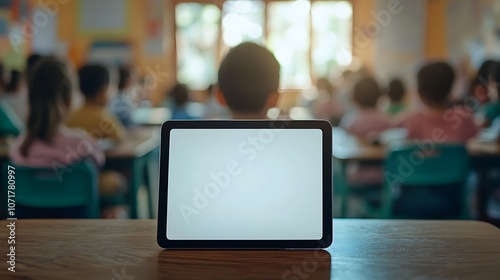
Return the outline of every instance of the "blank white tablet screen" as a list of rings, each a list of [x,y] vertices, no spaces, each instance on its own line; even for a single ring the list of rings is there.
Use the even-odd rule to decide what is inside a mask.
[[[322,131],[318,129],[174,129],[170,132],[167,215],[167,238],[171,240],[317,240],[322,238]]]

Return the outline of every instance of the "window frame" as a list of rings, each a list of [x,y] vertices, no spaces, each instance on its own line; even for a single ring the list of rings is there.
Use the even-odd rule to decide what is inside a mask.
[[[174,32],[174,40],[173,44],[174,48],[175,76],[177,80],[177,71],[178,67],[177,58],[177,36],[176,15],[175,11],[177,4],[184,3],[197,3],[217,6],[220,10],[221,14],[218,25],[218,38],[216,48],[217,49],[216,56],[216,61],[221,62],[222,56],[220,51],[223,43],[222,28],[222,22],[223,6],[226,1],[235,1],[233,0],[173,0],[173,15],[172,19]],[[354,0],[309,0],[311,3],[311,7],[309,11],[309,33],[310,39],[308,51],[309,75],[312,83],[318,78],[313,68],[313,43],[315,40],[315,34],[313,26],[312,13],[312,4],[315,2],[333,2],[346,1],[350,3],[352,8],[352,15],[351,30],[354,30],[354,20],[355,16],[354,5]],[[269,13],[268,4],[274,2],[292,2],[295,0],[260,0],[264,2],[264,20],[263,24],[264,28],[263,33],[264,42],[267,44],[269,32]],[[306,88],[286,88],[282,87],[279,92],[296,92],[304,90]],[[353,48],[354,48],[354,37],[351,33],[351,52],[354,58]]]

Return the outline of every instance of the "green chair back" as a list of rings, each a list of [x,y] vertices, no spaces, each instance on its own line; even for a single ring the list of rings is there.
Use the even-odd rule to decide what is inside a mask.
[[[0,101],[0,137],[11,136],[18,136],[22,129],[22,124],[13,110],[6,104]]]
[[[85,207],[87,210],[87,215],[78,218],[99,218],[100,214],[99,207],[98,184],[98,170],[94,163],[83,161],[70,166],[58,168],[35,168],[11,165],[15,167],[16,189],[15,187],[16,205],[33,208],[50,209],[78,207]]]
[[[396,216],[392,213],[393,195],[393,191],[398,187],[438,187],[442,185],[458,184],[461,200],[461,214],[458,218],[467,218],[467,194],[466,189],[469,172],[469,157],[468,152],[465,146],[460,144],[437,144],[433,147],[425,148],[415,145],[408,145],[395,147],[391,147],[384,163],[384,181],[383,216],[390,218]]]

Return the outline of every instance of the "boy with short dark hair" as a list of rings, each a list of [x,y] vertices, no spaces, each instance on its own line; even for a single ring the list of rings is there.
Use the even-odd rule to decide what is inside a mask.
[[[455,76],[453,68],[448,64],[444,62],[435,62],[426,65],[419,70],[417,78],[418,93],[425,108],[411,115],[404,120],[402,124],[408,131],[408,139],[428,139],[439,142],[443,142],[462,143],[475,136],[478,132],[478,128],[474,121],[472,112],[464,107],[449,107],[449,100]],[[439,135],[438,139],[434,139]]]
[[[407,106],[404,102],[404,99],[406,94],[406,90],[403,82],[399,79],[394,79],[389,82],[387,93],[387,97],[389,98],[389,105],[385,111],[388,115],[393,116],[397,115],[405,111]]]
[[[274,56],[270,51],[263,47],[254,43],[243,43],[230,50],[222,62],[218,72],[218,87],[217,98],[221,104],[229,108],[234,119],[263,119],[267,118],[267,110],[275,106],[279,96],[278,92],[280,77],[280,65]]]
[[[108,138],[119,141],[124,139],[126,135],[126,131],[118,119],[113,115],[109,113],[106,109],[109,97],[108,89],[110,82],[110,73],[107,68],[100,65],[86,65],[78,71],[80,90],[85,99],[84,105],[75,112],[74,112],[66,124],[70,127],[79,127],[84,129],[97,139]]]
[[[382,94],[382,92],[377,82],[371,77],[364,77],[355,84],[352,95],[353,101],[357,108],[357,111],[345,116],[341,121],[341,126],[349,133],[361,138],[368,140],[376,140],[381,132],[394,127],[396,125],[383,113],[377,110],[378,101]]]

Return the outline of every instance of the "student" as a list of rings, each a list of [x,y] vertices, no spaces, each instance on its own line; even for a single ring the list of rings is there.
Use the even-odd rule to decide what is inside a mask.
[[[494,92],[489,94],[489,103],[484,104],[483,111],[483,121],[481,125],[482,127],[487,128],[491,126],[494,120],[500,116],[500,63],[497,63],[496,66],[497,67],[490,76],[489,82],[490,86],[489,87],[488,92]]]
[[[387,92],[387,96],[389,99],[389,105],[385,111],[389,116],[394,116],[400,114],[406,110],[406,104],[404,103],[404,99],[406,94],[406,90],[403,82],[399,79],[394,79],[390,81],[389,86]]]
[[[169,98],[172,102],[171,106],[172,112],[172,119],[196,119],[192,116],[186,111],[186,106],[189,100],[189,90],[185,85],[177,83],[177,84],[173,86],[167,94]]]
[[[0,92],[4,92],[6,83],[5,80],[5,69],[2,63],[0,63]]]
[[[42,56],[38,54],[34,53],[30,55],[29,55],[26,61],[26,67],[25,72],[26,70],[26,76],[29,77],[30,73],[36,65],[38,62],[42,60],[43,56]]]
[[[108,138],[117,141],[125,140],[126,134],[126,130],[117,118],[107,111],[108,97],[108,87],[110,83],[110,73],[107,68],[99,65],[86,65],[78,71],[80,90],[85,99],[84,105],[75,111],[69,119],[67,123],[68,127],[76,127],[83,128],[95,138],[100,139]]]
[[[324,77],[319,79],[316,84],[316,89],[318,93],[315,101],[314,108],[314,114],[316,118],[323,119],[330,121],[333,126],[338,126],[340,120],[344,112],[340,105],[340,101],[336,95],[336,90],[332,84],[327,78]]]
[[[449,100],[454,78],[454,72],[451,66],[443,62],[435,62],[424,66],[418,73],[417,81],[419,97],[425,106],[424,109],[407,116],[402,122],[402,126],[408,130],[408,139],[414,139],[427,140],[431,139],[437,142],[446,142],[463,143],[474,136],[478,133],[478,129],[474,121],[472,111],[461,106],[449,107]]]
[[[122,66],[118,68],[119,81],[118,82],[118,95],[110,104],[110,111],[117,116],[123,125],[128,128],[132,126],[133,124],[131,116],[134,106],[132,101],[130,97],[130,90],[132,87],[132,74],[130,69],[126,67]]]
[[[204,119],[214,119],[227,118],[228,114],[227,109],[221,106],[221,104],[217,101],[216,94],[217,89],[218,85],[210,84],[206,90],[205,109]]]
[[[357,108],[357,110],[345,116],[341,121],[341,126],[349,133],[365,140],[370,141],[378,140],[377,139],[380,133],[388,129],[395,127],[395,124],[391,121],[387,115],[377,110],[378,101],[382,94],[380,87],[374,79],[370,77],[364,77],[354,85],[352,98],[353,102]]]
[[[478,71],[476,76],[471,83],[470,89],[470,93],[477,101],[481,105],[489,102],[491,96],[490,92],[492,82],[492,78],[493,78],[499,67],[499,62],[492,60],[486,60],[480,67]]]
[[[279,96],[278,91],[280,76],[280,66],[273,54],[262,46],[252,43],[243,43],[231,49],[221,63],[218,73],[218,85],[217,98],[220,104],[228,107],[233,119],[263,119],[267,118],[267,112],[269,108],[275,107]]]
[[[16,93],[20,91],[21,87],[21,78],[22,76],[20,71],[16,70],[12,70],[10,74],[10,78],[9,83],[6,84],[5,89],[6,92],[14,92]]]
[[[104,156],[97,146],[95,141],[85,131],[67,128],[64,124],[70,113],[72,89],[71,70],[64,62],[54,58],[44,58],[33,70],[28,91],[29,114],[26,127],[26,132],[16,139],[10,150],[10,158],[15,164],[25,166],[54,168],[55,164],[63,166],[68,166],[81,160],[88,159],[92,161],[98,166],[102,166],[104,162]],[[123,191],[124,185],[122,177],[115,173],[103,172],[100,176],[100,193],[104,196],[118,193]],[[114,217],[123,209],[111,207],[103,210],[103,217]],[[70,155],[68,151],[78,151]]]

